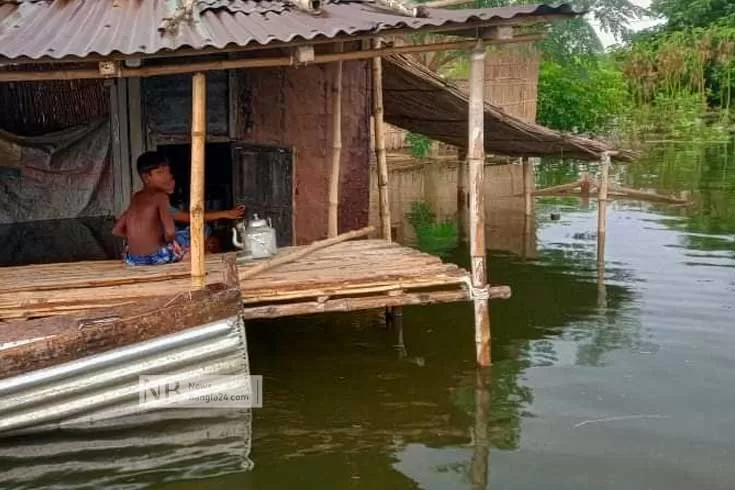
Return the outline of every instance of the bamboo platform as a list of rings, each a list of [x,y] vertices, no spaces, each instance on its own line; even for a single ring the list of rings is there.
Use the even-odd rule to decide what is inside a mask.
[[[340,243],[314,252],[296,261],[278,266],[248,278],[247,271],[261,262],[257,261],[237,265],[246,319],[273,318],[296,315],[447,302],[469,301],[469,273],[455,265],[443,263],[439,258],[383,240],[359,240]],[[162,266],[128,267],[117,260],[0,268],[0,321],[84,313],[94,310],[135,304],[152,298],[188,294],[192,287],[189,263]],[[206,284],[222,283],[225,269],[221,255],[209,255],[206,260]],[[506,298],[510,296],[510,288],[498,286],[489,288],[490,298]],[[293,252],[296,248],[279,250],[279,255]]]

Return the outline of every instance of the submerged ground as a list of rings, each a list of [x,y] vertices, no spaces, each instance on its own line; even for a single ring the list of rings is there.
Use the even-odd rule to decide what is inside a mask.
[[[167,443],[191,428],[173,424],[152,448],[111,450],[97,456],[85,441],[55,438],[53,455],[37,459],[21,445],[0,448],[0,488],[87,488],[117,475],[116,488],[219,489],[355,488],[408,489],[641,489],[664,490],[691,488],[723,489],[735,487],[735,224],[735,154],[732,146],[693,147],[684,145],[655,148],[645,160],[612,171],[618,182],[668,193],[691,192],[695,206],[677,207],[617,201],[610,208],[604,275],[598,275],[595,257],[596,204],[552,197],[538,202],[530,250],[493,250],[487,267],[493,280],[512,285],[513,299],[492,304],[494,367],[479,374],[475,369],[471,305],[446,305],[404,310],[402,351],[396,329],[385,329],[378,314],[301,319],[251,325],[248,330],[253,374],[264,376],[264,408],[254,409],[251,433],[253,469],[237,472],[235,464],[211,472],[212,478],[195,480],[172,461],[183,452],[203,461],[243,450],[229,438],[221,453],[214,451],[218,432],[232,429],[231,422],[197,426],[198,436],[168,452]],[[541,185],[574,181],[581,167],[551,163],[537,177]],[[461,245],[449,258],[466,266],[468,252]],[[51,443],[35,438],[36,446],[49,451]],[[547,219],[552,212],[562,214],[559,222]]]

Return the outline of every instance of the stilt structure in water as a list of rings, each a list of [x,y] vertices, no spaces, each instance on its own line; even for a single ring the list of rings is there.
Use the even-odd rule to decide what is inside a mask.
[[[243,320],[469,301],[474,308],[476,360],[481,367],[491,363],[491,337],[488,300],[510,298],[510,287],[488,283],[483,199],[485,153],[528,158],[559,153],[591,159],[613,148],[603,143],[559,133],[503,114],[484,99],[483,62],[489,45],[536,41],[540,36],[527,34],[527,26],[580,15],[567,6],[526,5],[500,9],[450,10],[420,7],[400,1],[329,3],[310,2],[191,2],[171,12],[171,2],[125,2],[117,4],[71,0],[63,2],[30,2],[0,11],[0,64],[14,69],[0,69],[0,97],[9,101],[34,100],[34,104],[8,104],[4,121],[22,136],[0,132],[4,150],[0,164],[34,185],[13,185],[0,189],[2,223],[96,216],[121,216],[140,184],[134,163],[144,150],[165,153],[178,182],[179,210],[188,209],[191,244],[188,262],[148,267],[127,267],[119,260],[101,260],[121,253],[119,242],[90,254],[70,250],[64,261],[42,252],[53,247],[20,247],[11,251],[22,258],[0,269],[0,389],[2,395],[0,432],[56,428],[94,416],[132,415],[135,389],[116,390],[126,373],[112,365],[105,382],[81,376],[69,386],[64,372],[78,373],[119,356],[151,356],[150,363],[171,359],[153,348],[159,344],[176,352],[191,340],[193,352],[211,349],[208,334],[232,357],[235,371],[247,369]],[[469,213],[470,271],[391,241],[391,215],[383,127],[385,121],[464,149],[467,162],[459,194]],[[252,214],[272,218],[279,250],[268,259],[239,261],[222,254],[206,255],[205,218],[244,201]],[[411,54],[445,50],[470,50],[472,69],[469,97],[411,58]],[[374,125],[381,223],[375,228],[368,226],[371,117]],[[442,42],[398,46],[381,40],[407,29],[414,33],[439,32],[453,37]],[[42,380],[52,378],[78,397],[71,405],[64,397],[43,399]],[[100,23],[128,37],[98,36]],[[229,237],[232,222],[206,224]],[[44,25],[50,35],[39,39],[37,25]],[[100,397],[86,398],[92,382]],[[26,205],[44,195],[45,205]],[[271,18],[264,36],[263,15]]]

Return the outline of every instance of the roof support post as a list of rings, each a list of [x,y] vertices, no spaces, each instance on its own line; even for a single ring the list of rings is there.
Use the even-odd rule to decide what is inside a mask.
[[[602,157],[600,166],[601,172],[598,195],[598,221],[597,232],[598,236],[597,251],[598,266],[604,267],[605,239],[607,224],[608,185],[609,175],[610,155],[606,151]]]
[[[489,366],[491,362],[491,336],[487,287],[485,229],[484,184],[484,64],[486,53],[486,48],[482,40],[477,40],[471,55],[471,65],[469,95],[468,129],[469,212],[470,222],[471,296],[474,302],[475,335],[477,363],[481,366]]]
[[[332,130],[332,163],[329,181],[329,201],[328,224],[328,237],[336,237],[338,233],[339,190],[342,141],[342,133],[341,129],[342,119],[341,115],[342,109],[342,67],[343,63],[341,60],[336,62],[334,80],[332,90],[332,115],[333,119]],[[343,46],[341,42],[335,45],[335,51],[339,53],[343,51]]]
[[[390,202],[389,197],[389,177],[385,144],[384,108],[383,99],[382,57],[374,57],[372,61],[372,99],[375,145],[378,179],[379,204],[382,234],[382,238],[389,241],[392,239]],[[382,43],[381,39],[374,39],[373,49],[380,49]]]
[[[610,153],[606,152],[602,154],[601,163],[601,175],[599,187],[598,202],[598,222],[597,245],[597,274],[598,304],[600,308],[606,307],[607,302],[606,298],[605,275],[605,253],[607,218],[608,192],[610,157]]]
[[[206,80],[205,73],[200,72],[193,75],[192,80],[191,158],[190,214],[191,250],[190,248],[192,285],[194,289],[203,289],[205,285],[205,247],[204,224],[205,164],[206,115]]]

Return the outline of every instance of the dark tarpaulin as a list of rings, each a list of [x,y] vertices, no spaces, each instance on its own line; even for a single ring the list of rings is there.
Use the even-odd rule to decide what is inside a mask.
[[[10,224],[0,224],[0,266],[20,266],[34,264],[116,259],[122,255],[122,242],[113,236],[111,231],[114,223],[113,219],[97,217],[62,220],[26,222]]]
[[[110,123],[106,120],[99,120],[88,124],[41,136],[23,137],[0,131],[0,225],[28,221],[62,219],[112,215],[113,195],[110,150]]]
[[[113,223],[111,217],[113,206],[113,193],[110,151],[110,125],[106,119],[62,131],[34,137],[23,137],[0,131],[0,266],[96,259],[109,259],[120,256],[120,243],[111,234]]]

